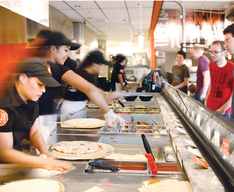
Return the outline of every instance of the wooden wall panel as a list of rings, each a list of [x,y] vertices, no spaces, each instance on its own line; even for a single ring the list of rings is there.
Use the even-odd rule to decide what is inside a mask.
[[[23,43],[27,43],[26,34],[26,20],[24,17],[17,14],[5,8],[0,6],[0,44],[12,44]]]

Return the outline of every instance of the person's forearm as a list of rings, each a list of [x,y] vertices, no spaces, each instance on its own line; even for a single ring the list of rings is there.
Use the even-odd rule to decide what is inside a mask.
[[[209,87],[210,81],[210,76],[206,76],[203,80],[203,89],[202,94],[206,94]]]
[[[10,163],[19,164],[20,166],[34,168],[44,168],[46,161],[45,159],[34,156],[29,155],[25,154],[22,152],[12,149],[1,149],[0,152],[0,160],[5,163]]]
[[[184,80],[183,82],[175,86],[174,87],[178,89],[183,87],[187,86],[187,84]]]
[[[88,90],[86,95],[88,96],[91,101],[93,101],[93,103],[94,103],[99,106],[99,107],[102,111],[104,114],[110,111],[110,109],[108,105],[106,100],[103,95],[99,90],[98,88],[94,87]]]
[[[41,154],[48,154],[49,152],[46,146],[46,144],[42,134],[40,131],[38,131],[30,135],[30,140],[35,147],[39,150]]]
[[[121,87],[125,87],[124,86],[123,82],[124,83],[123,81],[122,74],[118,74],[118,79],[121,85]]]
[[[207,102],[210,94],[211,88],[209,88],[206,99],[205,98],[204,105],[207,106]]]

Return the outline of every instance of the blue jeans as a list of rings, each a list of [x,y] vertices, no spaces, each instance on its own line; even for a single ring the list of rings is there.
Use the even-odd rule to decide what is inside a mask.
[[[226,114],[226,113],[222,115],[221,116],[230,120],[231,116],[231,114]]]
[[[206,99],[200,100],[200,97],[202,93],[201,91],[201,93],[197,92],[196,91],[194,95],[194,99],[195,99],[202,103],[203,105],[205,100]]]

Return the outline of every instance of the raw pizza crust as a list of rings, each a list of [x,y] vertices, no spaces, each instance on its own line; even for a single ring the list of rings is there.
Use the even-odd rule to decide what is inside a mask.
[[[63,141],[52,145],[51,149],[50,149],[53,154],[58,158],[61,159],[74,160],[91,159],[100,158],[110,154],[114,151],[114,147],[113,147],[110,145],[102,143],[95,142],[81,141]],[[61,145],[63,148],[64,145],[74,147],[76,144],[79,148],[81,144],[82,146],[84,143],[87,148],[91,148],[92,151],[92,146],[98,146],[98,145],[102,146],[102,150],[98,151],[93,153],[88,151],[86,154],[71,154],[62,153],[57,151],[56,148],[61,150]],[[71,151],[69,149],[68,153]],[[64,148],[66,151],[66,147]],[[60,147],[57,147],[58,146]]]
[[[3,192],[7,192],[11,191],[18,192],[43,192],[65,192],[65,189],[63,184],[58,181],[54,180],[46,179],[29,179],[27,180],[16,181],[14,182],[8,183],[0,188],[0,191]]]
[[[95,128],[102,127],[108,124],[106,122],[105,120],[102,120],[94,118],[78,118],[76,119],[71,119],[60,123],[61,125],[61,127],[66,128],[66,127],[69,128]]]

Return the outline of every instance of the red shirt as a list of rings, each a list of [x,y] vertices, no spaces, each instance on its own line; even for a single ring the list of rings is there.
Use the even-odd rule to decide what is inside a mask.
[[[226,103],[232,94],[233,86],[233,69],[234,63],[227,61],[227,64],[223,67],[218,67],[216,63],[212,62],[209,64],[210,70],[211,82],[210,93],[207,102],[207,107],[208,107],[212,110],[216,111],[218,109]],[[231,114],[231,106],[225,113],[229,114],[230,112]]]

